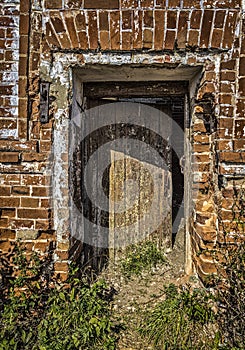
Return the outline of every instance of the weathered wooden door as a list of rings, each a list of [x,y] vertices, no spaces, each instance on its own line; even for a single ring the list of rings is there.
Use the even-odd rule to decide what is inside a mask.
[[[82,121],[82,129],[87,130],[81,146],[81,196],[83,205],[84,225],[84,239],[87,246],[85,250],[85,260],[91,264],[93,269],[98,270],[103,263],[105,254],[112,259],[116,259],[124,248],[131,244],[138,244],[147,240],[153,240],[160,246],[167,248],[171,247],[172,239],[172,150],[171,144],[172,128],[171,107],[164,102],[164,98],[136,97],[118,98],[117,102],[110,95],[106,97],[94,98],[87,98],[86,112]],[[107,197],[108,201],[100,202],[101,192]],[[83,170],[87,168],[90,163],[88,171]],[[86,177],[86,186],[83,184]]]
[[[111,153],[111,162],[109,183],[110,187],[109,197],[110,201],[109,234],[110,257],[114,260],[119,257],[124,248],[132,244],[138,244],[148,240],[152,240],[160,247],[169,248],[171,244],[172,228],[172,210],[171,206],[172,200],[172,192],[171,173],[168,168],[163,168],[140,160],[112,150]]]

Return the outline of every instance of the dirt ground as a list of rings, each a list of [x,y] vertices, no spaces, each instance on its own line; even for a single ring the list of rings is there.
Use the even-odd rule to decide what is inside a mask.
[[[118,266],[112,263],[103,275],[106,281],[114,287],[117,292],[112,303],[113,315],[114,320],[125,325],[125,329],[121,331],[119,341],[117,345],[117,350],[148,350],[153,349],[150,344],[146,344],[145,340],[141,339],[137,329],[139,325],[146,308],[153,306],[164,299],[164,285],[171,283],[179,285],[189,282],[190,276],[185,276],[184,267],[184,228],[178,231],[173,250],[166,254],[166,262],[148,271],[143,272],[140,277],[133,277],[126,279],[122,274]],[[195,281],[195,276],[191,276],[192,282]],[[195,283],[199,283],[197,279]]]

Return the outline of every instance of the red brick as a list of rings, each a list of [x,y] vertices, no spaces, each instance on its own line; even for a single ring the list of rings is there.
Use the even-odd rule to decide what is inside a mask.
[[[133,15],[132,17],[133,12],[131,11],[122,11],[122,28],[123,30],[127,30],[132,29],[132,25]],[[153,16],[152,11],[144,11],[144,20],[146,25],[147,19],[151,18],[151,24],[153,24]],[[105,23],[107,27],[105,30],[108,30],[108,19],[105,19]],[[148,14],[151,13],[151,16]],[[150,27],[153,25],[149,25]]]
[[[134,11],[133,29],[133,47],[134,49],[138,49],[142,48],[142,23],[143,17],[142,19],[143,14],[142,11]]]
[[[14,240],[16,237],[16,232],[14,230],[6,229],[0,229],[0,240]]]
[[[18,207],[20,204],[20,198],[11,197],[5,198],[7,197],[2,197],[0,200],[0,206],[1,208],[5,208]]]
[[[48,179],[43,175],[39,175],[23,174],[22,177],[22,184],[25,185],[40,185],[45,185],[48,181]]]
[[[19,153],[7,152],[4,152],[0,153],[0,162],[5,163],[18,163],[19,161]]]
[[[54,265],[54,270],[57,271],[68,271],[68,264],[64,262],[56,262]]]
[[[223,93],[233,93],[234,89],[234,85],[233,87],[232,84],[228,83],[222,83],[220,87],[220,91]]]
[[[17,213],[18,218],[37,219],[48,219],[50,214],[49,213],[47,210],[43,209],[19,209],[18,208]]]
[[[13,246],[11,242],[7,241],[8,242],[0,242],[0,251],[5,252],[3,253],[7,253],[11,251],[12,251]]]
[[[175,43],[176,32],[172,30],[173,31],[167,30],[165,40],[165,49],[173,50]]]
[[[180,7],[180,0],[169,0],[168,3],[168,7],[171,8],[176,8]]]
[[[228,152],[220,152],[219,157],[220,161],[228,162],[231,163],[245,163],[245,152],[232,152],[226,151]]]
[[[80,9],[81,8],[83,4],[83,0],[68,0],[67,7],[68,5],[69,9],[76,8]]]
[[[122,50],[124,50],[128,51],[132,49],[132,36],[131,32],[122,32]]]
[[[216,11],[215,15],[214,24],[214,28],[216,28],[223,29],[224,27],[225,11],[221,10],[220,11]]]
[[[22,197],[21,200],[21,207],[26,208],[35,208],[39,207],[39,199],[34,198],[30,198]]]
[[[36,220],[35,225],[35,229],[40,230],[49,230],[51,228],[51,224],[49,220]]]
[[[239,90],[240,96],[245,96],[245,78],[241,78],[240,80],[239,78]]]
[[[27,1],[20,1],[20,13],[29,13],[30,5],[31,4]]]
[[[21,14],[20,17],[20,35],[28,35],[29,31],[29,14]]]
[[[208,48],[209,44],[209,40],[211,32],[212,23],[213,19],[214,11],[210,10],[205,10],[204,12],[202,26],[200,40],[200,47],[203,48]]]
[[[47,22],[46,25],[46,35],[47,41],[49,44],[49,45],[53,46],[60,47],[60,45],[55,33],[52,28],[49,22]]]
[[[177,12],[175,11],[167,11],[167,28],[170,29],[175,29],[176,27]]]
[[[118,9],[119,7],[119,0],[106,0],[108,1],[100,0],[84,0],[84,8],[87,9]]]
[[[3,228],[8,228],[9,224],[9,222],[8,218],[1,218],[0,221],[0,227]]]
[[[202,15],[202,11],[198,10],[193,10],[190,21],[190,28],[193,29],[199,29],[200,27],[201,19]]]
[[[153,8],[154,4],[154,0],[141,0],[141,7],[144,8]]]
[[[76,26],[78,31],[85,31],[86,29],[86,22],[85,13],[86,12],[82,11],[80,12],[76,15],[75,20]],[[104,14],[108,15],[106,14],[108,13],[104,12],[102,13]],[[100,15],[100,16],[104,17],[103,16],[101,12]],[[101,21],[100,24],[101,26]]]
[[[119,50],[120,48],[120,12],[118,11],[113,11],[115,12],[111,12],[110,19],[110,31],[111,45],[111,49],[114,50]]]
[[[193,152],[201,153],[204,152],[209,152],[210,150],[210,148],[209,144],[194,144],[193,147]]]
[[[235,81],[236,77],[236,75],[234,71],[222,71],[221,74],[221,81],[233,81],[231,82]]]
[[[37,187],[33,186],[32,189],[32,196],[37,197],[48,197],[50,193],[50,188],[48,187],[41,187],[43,186]]]
[[[122,9],[126,8],[127,9],[134,8],[138,7],[138,0],[121,0],[121,7]]]
[[[243,117],[245,114],[245,100],[238,99],[237,102],[237,116]]]
[[[109,33],[108,31],[100,31],[100,45],[102,50],[108,50],[110,48],[110,44]],[[85,35],[86,37],[86,34]]]
[[[199,31],[197,30],[189,30],[188,45],[192,47],[194,46],[194,47],[198,45],[199,33]]]
[[[109,25],[108,12],[106,11],[100,11],[99,14],[99,29],[103,31],[109,31]],[[125,14],[131,14],[131,12],[129,11],[123,11],[122,14],[122,19],[125,23],[123,27],[123,29],[127,29],[128,28],[124,28],[125,24],[127,23],[126,19],[128,19],[128,15]],[[84,16],[82,19],[82,28],[80,28],[80,30],[84,30],[86,29],[85,27]]]
[[[1,15],[1,26],[3,27],[7,27],[14,26],[14,21],[12,17],[10,16],[5,16]]]
[[[48,157],[47,154],[32,152],[28,153],[23,153],[22,156],[22,161],[29,162],[38,161],[36,162],[41,162],[47,160]]]
[[[45,7],[48,9],[61,9],[62,7],[62,0],[45,0]]]
[[[9,218],[17,216],[16,215],[16,209],[14,208],[3,208],[5,209],[1,209],[1,217],[5,217]]]
[[[225,128],[232,129],[233,127],[233,119],[227,118],[219,118],[218,121],[218,126],[220,129]]]
[[[212,48],[220,48],[222,40],[223,33],[223,29],[214,29],[212,34],[211,45]]]
[[[80,47],[81,48],[85,50],[88,49],[88,37],[86,32],[84,31],[80,31],[82,32],[78,32],[78,36]]]
[[[30,193],[30,187],[24,186],[13,186],[12,189],[12,194],[17,195],[21,195],[19,196],[25,195],[29,195]]]
[[[153,11],[148,10],[143,12],[144,27],[154,28],[153,27]]]
[[[232,103],[232,95],[228,94],[220,94],[219,99],[219,103],[222,104],[231,105]]]
[[[38,242],[39,243],[35,243],[34,247],[34,251],[36,251],[44,253],[49,251],[50,247],[50,243]]]
[[[233,11],[229,11],[226,20],[226,22],[224,30],[223,47],[224,48],[228,48],[229,50],[232,46],[234,38],[234,33],[236,25],[237,13],[238,12]]]
[[[75,24],[74,23],[74,19],[72,15],[72,14],[68,15],[65,15],[65,20],[71,42],[72,46],[73,49],[79,48],[78,39],[76,32]]]
[[[245,120],[243,119],[238,119],[240,120],[235,120],[235,137],[238,138],[244,138],[245,136]]]
[[[234,150],[240,151],[238,150],[244,150],[245,148],[245,139],[240,139],[242,140],[234,140]]]
[[[193,7],[196,8],[200,8],[200,0],[183,0],[183,8],[189,8]]]
[[[89,27],[88,25],[89,41],[89,47],[90,49],[94,49],[98,48],[98,33],[97,20],[97,16],[96,11],[89,11],[88,14],[88,21]]]
[[[224,140],[220,141],[220,140],[216,142],[217,148],[217,150],[232,150],[233,146],[233,145],[232,141],[226,140]]]
[[[177,42],[178,48],[185,48],[187,39],[187,27],[189,15],[189,12],[185,11],[181,11],[179,15],[178,29],[177,38]]]
[[[157,10],[155,12],[155,24],[154,31],[155,29],[154,42],[154,49],[157,50],[162,50],[163,48],[164,29],[165,25],[165,11]]]
[[[146,48],[151,49],[153,45],[153,31],[149,29],[145,29],[143,32],[143,48]]]
[[[0,186],[0,196],[10,196],[11,191],[11,187],[9,186]]]

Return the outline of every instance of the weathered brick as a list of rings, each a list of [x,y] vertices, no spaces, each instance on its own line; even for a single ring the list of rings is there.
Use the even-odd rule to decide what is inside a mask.
[[[234,37],[234,33],[236,25],[237,13],[238,12],[233,11],[229,11],[227,16],[224,30],[223,45],[224,48],[231,48],[233,43]]]
[[[145,29],[143,32],[143,48],[147,48],[151,49],[153,45],[153,31],[149,29]]]
[[[156,9],[155,14],[155,26],[154,31],[155,29],[154,40],[154,46],[155,50],[162,50],[163,48],[164,29],[165,25],[165,12],[159,10],[158,12]]]
[[[224,161],[224,162],[233,163],[245,163],[245,152],[231,152],[227,151],[225,152],[220,152],[219,154],[219,158],[221,162]]]
[[[214,11],[210,10],[205,10],[204,12],[202,26],[200,40],[200,46],[201,48],[205,48],[209,47],[209,42],[211,31],[212,23],[213,19]]]
[[[173,50],[171,49],[173,49],[175,45],[176,31],[171,30],[167,30],[165,40],[165,49]]]
[[[119,11],[115,11],[110,14],[110,29],[111,45],[111,49],[114,50],[119,50],[120,48],[120,13]]]
[[[170,29],[174,29],[176,28],[177,12],[175,11],[167,11],[167,28]]]
[[[45,0],[45,7],[48,9],[61,9],[62,7],[62,0]]]
[[[14,197],[2,197],[0,200],[0,206],[1,208],[10,207],[8,208],[14,207],[18,207],[20,204],[20,198]]]
[[[142,48],[142,27],[143,15],[142,11],[134,11],[134,14],[133,19],[134,17],[133,24],[133,47],[134,49],[138,49]]]
[[[154,28],[153,27],[153,19],[154,21],[153,11],[147,10],[148,11],[144,11],[143,14],[144,27]]]
[[[16,231],[16,235],[17,239],[26,240],[36,240],[38,236],[38,231],[36,230],[31,229],[33,230],[24,229],[26,230],[18,230]]]
[[[109,25],[108,12],[106,11],[100,11],[99,14],[99,29],[102,31],[109,31]],[[125,29],[130,29],[131,27],[131,11],[123,11],[122,14],[122,19],[123,23],[122,28]],[[85,24],[85,20],[84,16],[80,19],[82,26],[78,29],[83,30],[85,30],[86,29]]]
[[[33,186],[32,189],[32,196],[37,197],[48,197],[50,193],[50,189],[49,187],[37,186],[39,187]]]
[[[244,98],[245,94],[245,78],[241,78],[240,80],[239,78],[239,90],[240,96],[243,96]]]
[[[65,20],[71,42],[72,46],[73,49],[79,48],[78,39],[76,32],[75,24],[74,23],[74,19],[72,14],[66,15],[65,16]],[[91,33],[90,34],[91,36]]]
[[[88,14],[88,24],[89,42],[89,48],[92,49],[96,49],[98,46],[98,34],[97,19],[97,15],[96,11],[89,11]],[[119,15],[119,12],[118,13]]]
[[[68,263],[64,262],[56,262],[54,265],[55,272],[56,271],[60,272],[64,271],[64,272],[68,271]]]
[[[18,218],[23,219],[21,218],[32,219],[48,219],[50,215],[48,211],[44,209],[19,209],[18,208],[17,213]]]
[[[8,240],[15,240],[16,236],[16,234],[15,230],[5,229],[0,229],[0,239],[1,241]]]
[[[10,196],[11,192],[11,187],[9,186],[0,186],[0,196]]]
[[[22,161],[31,162],[35,161],[40,162],[47,160],[48,157],[47,154],[33,152],[29,152],[27,153],[23,153],[22,156]]]
[[[118,9],[119,7],[119,0],[106,0],[108,1],[100,0],[84,0],[84,8],[87,9]]]
[[[20,206],[24,208],[38,208],[39,206],[39,199],[34,198],[30,198],[22,197],[21,200],[21,204]]]
[[[15,152],[17,153],[11,152],[4,152],[0,153],[0,162],[5,163],[18,163],[19,161],[19,153]]]

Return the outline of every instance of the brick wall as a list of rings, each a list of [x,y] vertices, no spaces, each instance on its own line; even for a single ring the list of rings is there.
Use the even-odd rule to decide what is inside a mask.
[[[70,249],[69,224],[65,222],[63,212],[55,209],[59,200],[54,203],[52,194],[53,158],[57,130],[64,126],[56,117],[68,113],[70,88],[68,79],[70,63],[66,60],[67,55],[76,55],[76,64],[84,64],[100,53],[107,56],[128,54],[133,64],[132,52],[145,64],[158,63],[168,67],[179,65],[203,67],[203,74],[195,96],[191,102],[192,124],[192,140],[194,156],[192,190],[195,194],[195,207],[192,217],[191,239],[193,251],[193,260],[200,276],[204,277],[214,270],[210,253],[206,252],[223,240],[224,225],[229,225],[232,212],[232,198],[235,180],[238,185],[245,173],[245,151],[244,147],[245,67],[244,10],[239,0],[227,1],[129,0],[48,0],[44,1],[32,0],[9,1],[5,0],[0,4],[0,192],[1,199],[0,236],[0,249],[5,252],[9,249],[11,241],[21,237],[31,249],[46,252],[50,247],[55,249],[55,268],[62,278],[66,276],[69,249],[74,255],[80,250]],[[40,80],[50,81],[51,93],[56,99],[50,106],[50,123],[40,124],[39,107],[40,103],[39,86]],[[60,163],[64,170],[68,167],[67,152],[60,151]],[[61,191],[64,198],[69,184],[65,181]],[[227,179],[222,189],[217,185],[220,179]],[[63,67],[66,71],[62,82],[61,78]]]

